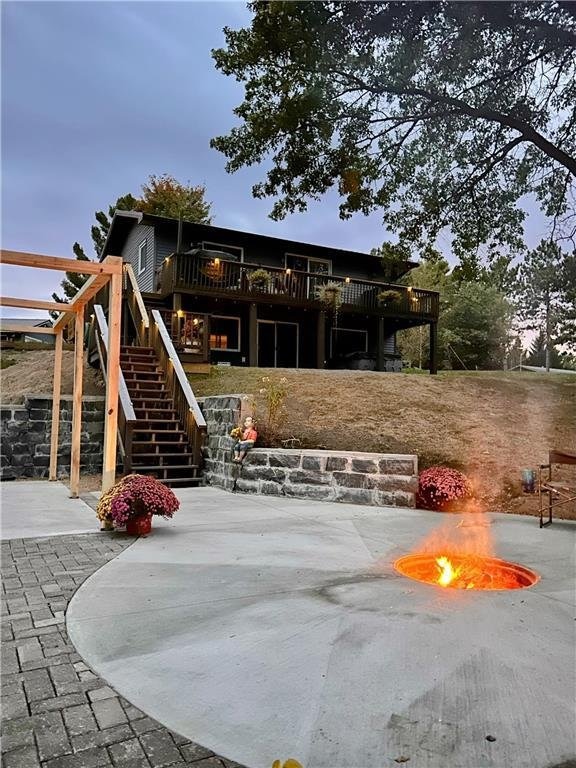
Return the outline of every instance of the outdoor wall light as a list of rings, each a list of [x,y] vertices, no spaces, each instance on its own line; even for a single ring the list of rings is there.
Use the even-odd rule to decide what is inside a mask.
[[[285,269],[286,275],[290,275],[292,270],[289,268]]]
[[[345,279],[345,283],[348,283],[346,284],[350,283],[350,277],[346,277]]]
[[[180,318],[184,317],[184,311],[180,309],[177,312],[177,316]]]

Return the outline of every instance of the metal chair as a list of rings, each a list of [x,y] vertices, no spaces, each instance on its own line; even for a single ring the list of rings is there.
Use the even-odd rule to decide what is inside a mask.
[[[553,476],[558,466],[567,465],[576,465],[576,453],[556,450],[550,450],[548,464],[540,465],[538,487],[540,519],[540,528],[550,525],[552,521],[552,515],[553,509],[571,502],[576,502],[576,478],[566,479],[558,478]],[[546,508],[549,518],[544,522]]]

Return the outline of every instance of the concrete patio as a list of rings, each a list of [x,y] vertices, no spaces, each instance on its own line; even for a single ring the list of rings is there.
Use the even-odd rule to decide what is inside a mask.
[[[183,506],[172,521],[156,521],[152,536],[138,540],[87,580],[72,599],[67,615],[67,629],[81,657],[128,701],[174,731],[228,758],[254,768],[269,768],[275,758],[295,757],[307,768],[380,768],[406,762],[417,768],[548,768],[576,759],[574,719],[574,523],[558,522],[542,532],[534,518],[488,514],[498,556],[537,570],[542,579],[530,589],[501,592],[467,592],[447,590],[404,579],[393,572],[392,563],[442,522],[458,525],[460,518],[404,509],[364,507],[242,495],[204,488],[178,491]]]

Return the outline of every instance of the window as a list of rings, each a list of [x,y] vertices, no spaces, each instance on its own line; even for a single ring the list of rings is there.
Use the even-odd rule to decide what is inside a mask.
[[[327,275],[332,274],[332,261],[327,259],[322,259],[314,258],[292,253],[285,253],[285,267],[299,271],[306,271],[315,273],[321,275]]]
[[[147,253],[147,241],[145,240],[138,246],[138,274],[142,274],[146,269]]]
[[[333,328],[331,340],[331,355],[343,354],[347,354],[355,352],[366,352],[368,348],[368,342],[367,331],[363,330],[340,328]]]
[[[202,241],[202,249],[213,251],[217,251],[221,253],[230,255],[236,261],[244,262],[244,248],[231,245],[226,245],[212,242]]]
[[[216,316],[212,315],[210,319],[210,349],[228,351],[240,351],[240,318],[223,316]]]

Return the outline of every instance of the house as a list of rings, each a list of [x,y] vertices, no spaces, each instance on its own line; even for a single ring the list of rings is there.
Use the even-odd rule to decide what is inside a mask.
[[[210,364],[225,364],[270,367],[357,367],[399,371],[401,363],[396,346],[396,332],[403,328],[428,325],[431,339],[432,374],[436,372],[435,357],[438,293],[395,284],[415,264],[408,262],[384,267],[381,259],[373,255],[134,212],[116,211],[100,258],[114,254],[132,265],[146,308],[160,310],[185,369],[192,372]],[[129,326],[124,337],[131,337]]]
[[[0,340],[4,346],[16,343],[31,342],[44,344],[48,347],[54,347],[54,335],[42,334],[40,328],[52,328],[52,323],[49,319],[43,318],[8,318],[0,318]],[[30,329],[31,327],[38,328],[38,333],[20,329]]]

